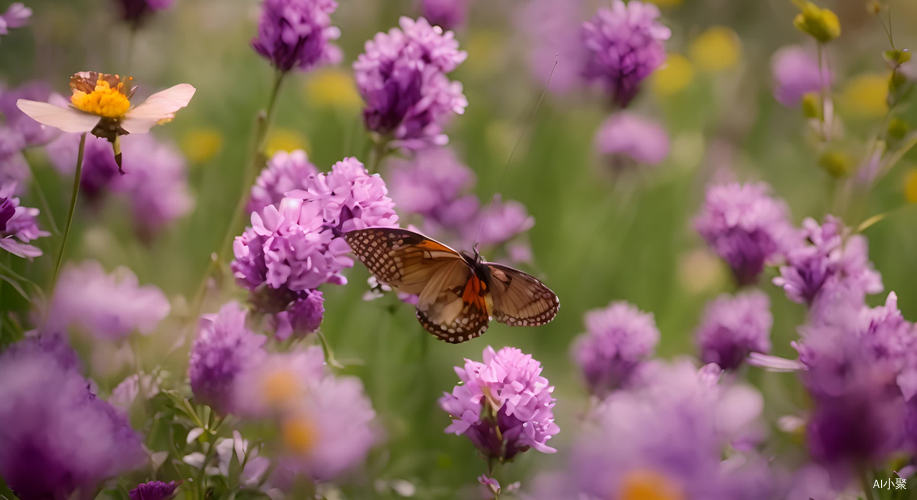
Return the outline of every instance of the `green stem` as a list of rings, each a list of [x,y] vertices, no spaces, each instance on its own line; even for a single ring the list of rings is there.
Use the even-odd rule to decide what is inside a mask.
[[[41,204],[42,214],[44,214],[53,234],[60,234],[60,230],[55,220],[46,196],[40,182],[34,182],[33,184],[37,195]],[[29,169],[30,173],[32,179],[37,179],[33,165],[29,154],[24,154],[25,162]]]
[[[86,133],[82,133],[80,141],[71,194],[71,198],[66,222],[60,245],[53,275],[52,284],[56,284],[60,269],[63,261],[66,245],[71,228],[79,191],[83,162],[86,138]]]
[[[385,156],[390,152],[388,148],[388,139],[374,139],[372,148],[369,155],[367,169],[370,174],[378,172],[381,163]]]
[[[860,474],[860,478],[863,491],[866,500],[875,500],[875,496],[872,489],[872,485],[869,480],[869,474],[867,470],[863,469]]]
[[[344,368],[344,365],[337,361],[335,357],[332,349],[329,343],[324,335],[320,330],[316,330],[316,334],[321,343],[325,358],[329,366],[338,369]]]

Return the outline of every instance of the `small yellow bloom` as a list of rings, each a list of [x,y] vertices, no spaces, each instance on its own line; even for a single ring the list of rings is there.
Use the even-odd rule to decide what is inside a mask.
[[[622,481],[618,497],[622,500],[682,500],[686,498],[680,486],[672,480],[661,474],[651,470],[640,469],[627,472]]]
[[[361,99],[357,91],[353,77],[350,73],[340,69],[327,68],[315,71],[305,82],[305,97],[308,103],[315,107],[333,108],[350,111],[359,109],[361,105]]]
[[[204,163],[211,159],[219,153],[223,146],[223,137],[218,130],[212,128],[205,127],[194,129],[187,133],[183,138],[181,142],[182,149],[189,161],[196,164]]]
[[[289,370],[281,369],[266,373],[261,381],[262,389],[262,396],[266,404],[273,407],[282,407],[294,401],[302,392],[303,388],[295,373]]]
[[[794,19],[794,26],[799,30],[810,35],[818,41],[822,43],[826,43],[840,36],[841,30],[840,24],[837,15],[832,11],[826,8],[820,8],[815,4],[806,0],[799,5],[801,11]]]
[[[652,75],[651,84],[652,90],[657,94],[663,96],[670,96],[678,93],[687,87],[693,79],[695,71],[690,61],[682,55],[675,53],[671,53],[667,55],[665,63]]]
[[[301,415],[284,420],[282,427],[283,442],[288,449],[294,453],[303,455],[308,453],[314,448],[316,441],[316,432],[313,424],[309,419]]]
[[[708,29],[701,34],[690,44],[690,55],[692,60],[700,69],[714,72],[724,70],[735,66],[741,55],[741,43],[737,34],[726,26],[715,26]]]
[[[868,74],[858,76],[849,81],[841,93],[840,102],[843,110],[855,117],[872,118],[883,116],[887,112],[888,80],[887,75],[875,74]]]
[[[912,168],[906,173],[904,181],[904,188],[905,198],[908,203],[917,203],[917,168]]]
[[[268,136],[265,149],[268,156],[273,156],[276,152],[283,151],[292,151],[298,149],[302,149],[308,152],[310,148],[307,138],[301,133],[295,130],[283,128],[275,128]]]

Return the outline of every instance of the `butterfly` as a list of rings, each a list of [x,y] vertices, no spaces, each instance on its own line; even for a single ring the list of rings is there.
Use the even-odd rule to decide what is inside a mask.
[[[396,228],[368,228],[346,232],[344,237],[354,253],[378,280],[404,293],[417,295],[416,316],[422,326],[439,339],[451,343],[459,343],[478,337],[486,331],[492,318],[510,326],[540,326],[553,320],[559,308],[559,300],[555,293],[533,276],[505,265],[484,261],[475,249],[474,254],[456,251],[444,244],[412,231]]]

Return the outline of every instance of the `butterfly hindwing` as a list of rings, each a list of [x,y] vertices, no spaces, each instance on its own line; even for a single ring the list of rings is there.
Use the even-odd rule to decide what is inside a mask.
[[[498,321],[511,326],[537,326],[545,324],[554,319],[559,308],[559,299],[547,286],[533,276],[510,267],[494,263],[486,263],[490,271],[493,301],[494,318]]]
[[[431,281],[430,287],[436,287],[437,292],[424,300],[427,289],[422,293],[417,305],[417,318],[424,328],[441,340],[451,343],[460,343],[478,337],[487,330],[490,320],[489,296],[486,286],[466,265],[464,271],[457,268],[440,270],[439,274],[452,274],[438,280],[449,285],[442,287]]]

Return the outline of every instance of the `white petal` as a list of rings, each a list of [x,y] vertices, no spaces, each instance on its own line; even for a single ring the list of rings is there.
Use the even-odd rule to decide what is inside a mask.
[[[183,83],[174,86],[154,94],[149,97],[146,101],[128,111],[121,125],[128,133],[146,133],[153,126],[160,122],[170,120],[174,117],[175,112],[187,105],[197,89],[189,84]]]
[[[49,103],[23,99],[19,99],[16,106],[24,113],[39,123],[56,128],[69,133],[79,133],[91,131],[99,121],[101,117],[91,114],[82,112],[72,107],[60,107]]]

